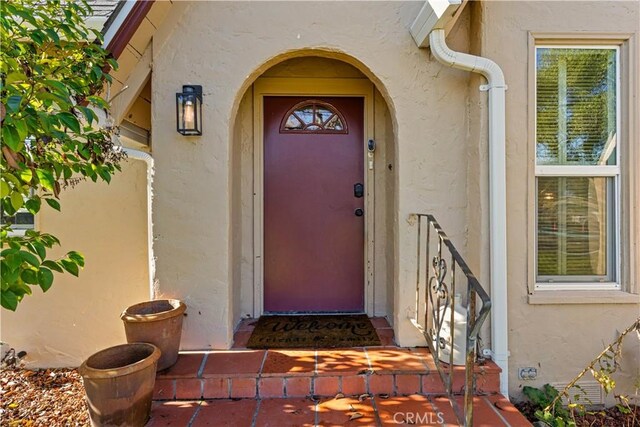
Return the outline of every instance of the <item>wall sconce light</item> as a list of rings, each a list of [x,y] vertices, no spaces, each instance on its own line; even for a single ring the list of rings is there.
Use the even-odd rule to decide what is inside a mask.
[[[177,131],[181,134],[187,136],[202,135],[202,86],[198,85],[183,85],[182,93],[176,93]]]

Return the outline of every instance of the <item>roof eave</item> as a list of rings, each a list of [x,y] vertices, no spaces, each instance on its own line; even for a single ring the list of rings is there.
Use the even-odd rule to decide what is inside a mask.
[[[118,59],[153,5],[154,0],[137,1],[133,0],[128,0],[120,3],[109,18],[105,25],[103,46],[106,50],[110,51],[115,59]]]

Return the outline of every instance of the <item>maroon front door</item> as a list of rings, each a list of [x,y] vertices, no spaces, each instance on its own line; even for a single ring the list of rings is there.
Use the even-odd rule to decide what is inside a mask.
[[[364,305],[364,165],[364,107],[363,98],[331,97],[264,97],[264,312],[362,312]]]

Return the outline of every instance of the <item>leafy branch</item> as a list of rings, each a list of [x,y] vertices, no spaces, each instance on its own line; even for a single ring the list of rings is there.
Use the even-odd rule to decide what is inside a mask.
[[[112,140],[113,128],[101,126],[96,110],[108,110],[109,105],[100,95],[104,85],[111,82],[110,69],[117,69],[117,63],[102,46],[102,35],[85,24],[85,19],[93,12],[86,1],[30,0],[7,0],[0,2],[0,114],[2,145],[0,171],[0,204],[2,211],[0,266],[1,270],[1,306],[14,311],[24,296],[32,293],[31,286],[38,286],[45,292],[52,286],[55,274],[67,272],[77,277],[84,264],[83,256],[74,250],[57,260],[47,259],[47,250],[61,243],[54,235],[30,230],[21,236],[15,234],[13,228],[14,217],[20,211],[36,215],[44,203],[54,210],[61,210],[59,196],[61,191],[82,179],[110,181],[124,156],[123,152],[115,149]]]

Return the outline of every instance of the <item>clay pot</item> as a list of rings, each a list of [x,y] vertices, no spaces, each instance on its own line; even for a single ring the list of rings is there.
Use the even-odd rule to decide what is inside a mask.
[[[160,351],[156,346],[146,343],[135,343],[119,345],[105,349],[89,357],[79,368],[85,388],[91,422],[93,426],[144,426],[149,417],[151,406],[156,374],[156,366],[160,356]]]
[[[123,320],[128,343],[137,342],[145,342],[154,344],[161,350],[162,354],[157,366],[158,372],[174,365],[177,361],[181,337],[183,317],[186,307],[184,303],[175,299],[157,300],[140,303],[129,307],[122,313],[121,318]]]

